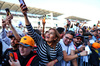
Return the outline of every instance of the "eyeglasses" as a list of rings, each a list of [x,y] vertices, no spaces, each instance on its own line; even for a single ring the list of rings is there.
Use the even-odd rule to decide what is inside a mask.
[[[82,40],[82,38],[77,38],[77,40]]]
[[[68,37],[65,37],[65,38],[70,40],[70,41],[74,40]]]
[[[84,33],[81,31],[79,31],[79,33]]]

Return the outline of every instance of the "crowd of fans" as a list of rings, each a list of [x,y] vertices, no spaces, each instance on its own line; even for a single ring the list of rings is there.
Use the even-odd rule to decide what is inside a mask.
[[[77,22],[75,24],[71,24],[71,23],[67,18],[67,24],[63,27],[57,27],[56,29],[52,28],[51,27],[48,31],[44,31],[45,25],[45,21],[43,21],[43,31],[41,32],[40,33],[39,29],[34,29],[33,30],[32,25],[29,21],[27,15],[27,10],[28,12],[26,5],[22,5],[21,3],[20,7],[22,12],[24,16],[27,33],[22,27],[22,32],[20,32],[14,27],[13,26],[11,21],[14,17],[10,14],[11,15],[7,15],[5,20],[2,19],[2,31],[0,34],[0,62],[1,66],[100,66],[100,29],[98,26],[98,25],[100,21],[98,21],[98,24],[93,26],[92,28],[84,26],[85,22],[82,23],[84,24],[81,24]],[[6,28],[7,24],[10,28],[10,30],[9,32]]]

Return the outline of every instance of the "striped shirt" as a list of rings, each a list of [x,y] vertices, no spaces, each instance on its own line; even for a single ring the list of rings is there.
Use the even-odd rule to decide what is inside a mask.
[[[31,25],[26,25],[27,31],[28,29],[29,34],[34,40],[37,46],[37,54],[38,54],[40,58],[39,65],[42,66],[46,65],[49,61],[48,62],[47,53],[47,45],[48,45],[44,39],[39,35],[35,32],[34,31],[34,30]],[[61,46],[58,42],[54,51],[54,48],[49,46],[50,48],[50,59],[54,60],[57,59],[58,61],[62,60],[63,57],[62,48]]]

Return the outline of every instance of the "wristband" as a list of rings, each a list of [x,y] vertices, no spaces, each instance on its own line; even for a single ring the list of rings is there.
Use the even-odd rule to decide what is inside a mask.
[[[78,57],[82,56],[80,54],[80,53],[77,53]]]

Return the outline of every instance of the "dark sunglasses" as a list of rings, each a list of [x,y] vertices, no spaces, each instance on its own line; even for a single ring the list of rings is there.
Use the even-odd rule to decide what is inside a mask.
[[[79,33],[83,33],[83,31],[79,31]]]
[[[65,38],[70,40],[70,41],[74,40],[68,37],[65,37]]]
[[[77,40],[82,40],[82,38],[77,38]]]

